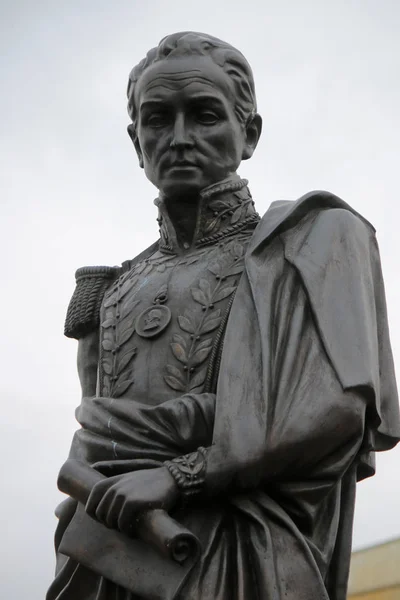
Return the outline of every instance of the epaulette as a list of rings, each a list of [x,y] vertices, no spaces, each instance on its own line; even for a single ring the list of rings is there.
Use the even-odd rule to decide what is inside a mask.
[[[100,309],[103,298],[106,291],[112,282],[119,277],[123,270],[121,267],[117,267],[98,266],[96,267],[84,267],[77,270],[75,274],[76,282],[76,287],[68,307],[65,323],[64,332],[65,336],[72,338],[79,339],[99,326],[100,318]]]

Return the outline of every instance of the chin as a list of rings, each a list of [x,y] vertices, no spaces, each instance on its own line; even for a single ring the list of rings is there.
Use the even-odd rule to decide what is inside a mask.
[[[191,197],[198,196],[202,189],[208,185],[201,181],[195,181],[191,180],[187,181],[183,178],[177,178],[176,180],[165,182],[163,186],[159,188],[165,196],[170,197]]]

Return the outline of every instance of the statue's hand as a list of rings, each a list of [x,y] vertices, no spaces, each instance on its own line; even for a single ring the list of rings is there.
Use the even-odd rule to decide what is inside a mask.
[[[179,491],[174,479],[165,466],[158,468],[138,471],[105,479],[94,485],[85,507],[87,513],[108,527],[120,530],[125,533],[130,533],[134,528],[135,519],[140,512],[155,508],[161,508],[168,510],[174,506],[179,496]]]

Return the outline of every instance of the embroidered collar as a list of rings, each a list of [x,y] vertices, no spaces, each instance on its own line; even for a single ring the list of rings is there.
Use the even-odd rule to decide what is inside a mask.
[[[254,207],[254,203],[248,185],[248,181],[236,175],[230,178],[212,185],[202,190],[198,207],[194,234],[191,247],[198,247],[217,243],[223,238],[234,234],[238,231],[247,227],[254,227],[259,220],[259,216]],[[158,221],[160,228],[160,249],[167,251],[175,251],[181,248],[188,249],[190,244],[179,239],[179,232],[169,215],[164,198],[158,197],[154,202],[159,211]]]

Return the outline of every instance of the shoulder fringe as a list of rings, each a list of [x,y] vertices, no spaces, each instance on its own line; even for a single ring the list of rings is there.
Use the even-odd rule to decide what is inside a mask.
[[[97,266],[99,267],[83,267],[77,270],[75,274],[76,282],[76,287],[68,307],[65,323],[64,332],[65,336],[72,338],[79,339],[99,326],[100,314],[100,309],[103,298],[106,291],[110,285],[121,273],[122,269],[119,267]]]

